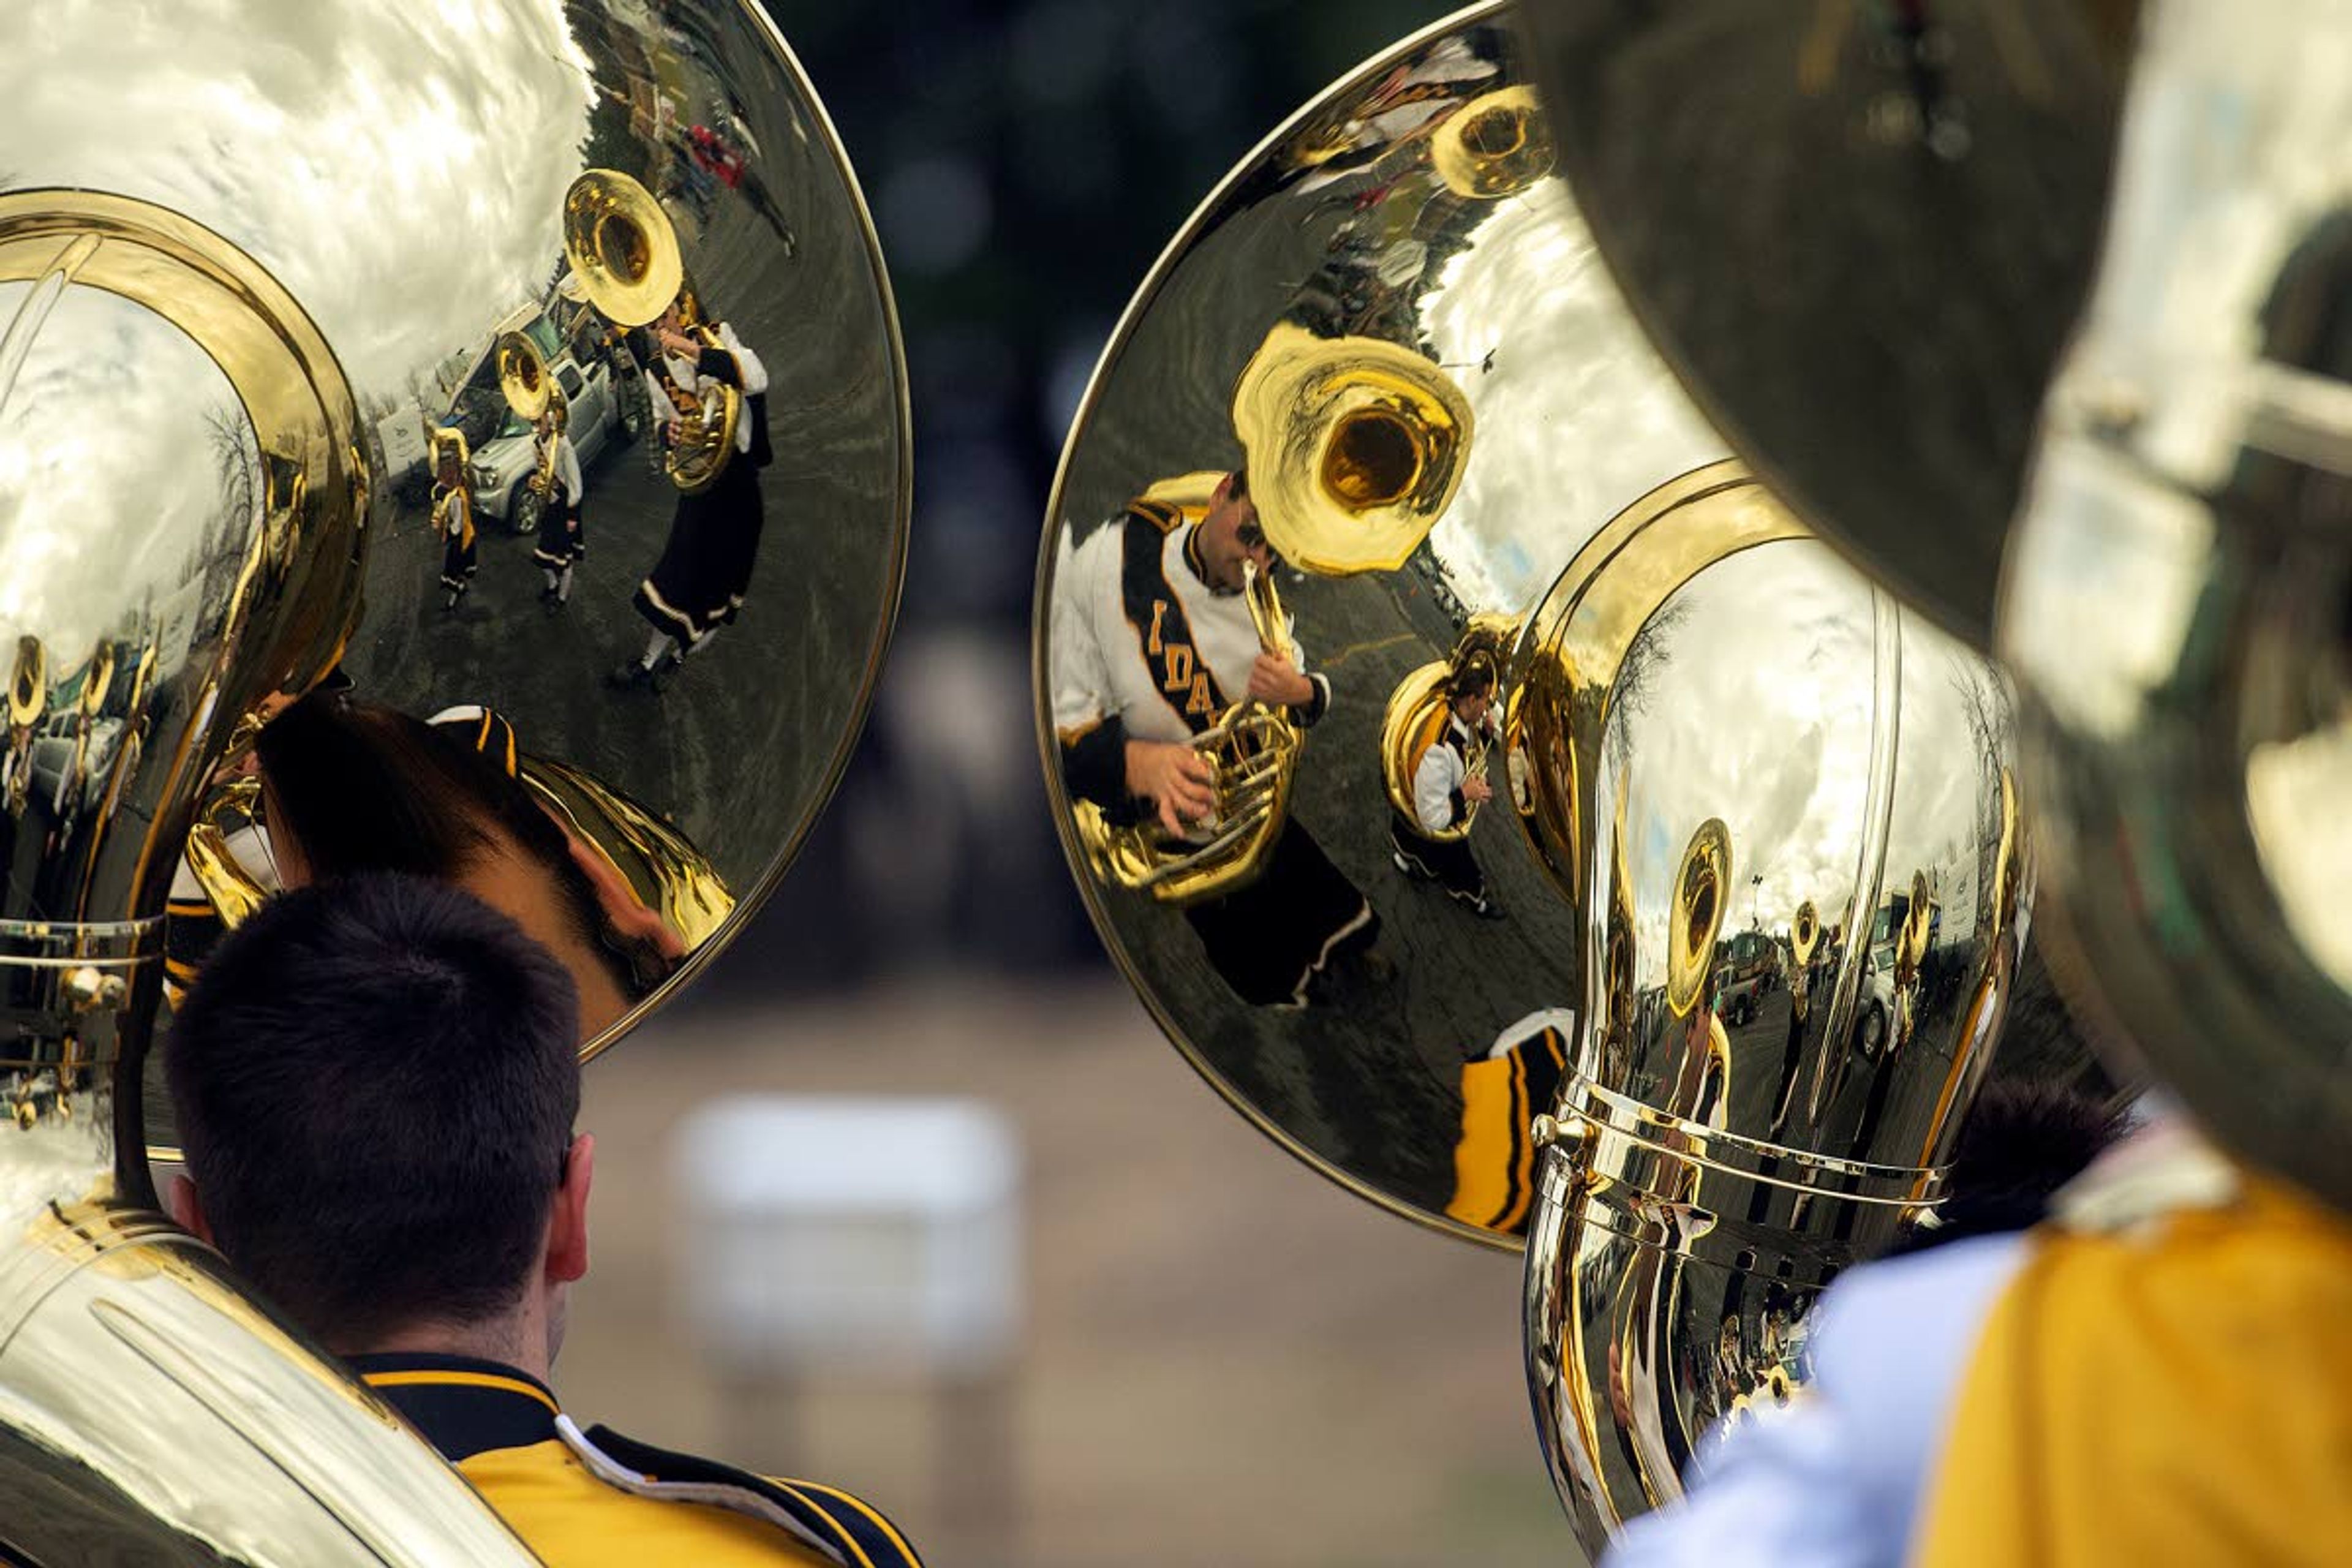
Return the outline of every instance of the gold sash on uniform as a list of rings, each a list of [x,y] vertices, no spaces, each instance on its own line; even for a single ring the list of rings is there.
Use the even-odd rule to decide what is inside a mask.
[[[2250,1177],[2237,1198],[2221,1206],[2175,1213],[2137,1230],[2107,1235],[2052,1230],[1994,1309],[1961,1388],[1939,1473],[1931,1480],[1912,1560],[1925,1568],[2075,1568],[2238,1563],[2352,1564],[2352,1223],[2300,1195]]]

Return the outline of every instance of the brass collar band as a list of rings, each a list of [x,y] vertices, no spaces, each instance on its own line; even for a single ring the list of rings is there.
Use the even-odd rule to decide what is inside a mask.
[[[1717,1131],[1572,1076],[1564,1084],[1555,1117],[1539,1120],[1536,1137],[1552,1147],[1544,1173],[1547,1199],[1574,1211],[1581,1222],[1640,1244],[1748,1267],[1769,1256],[1790,1283],[1824,1283],[1839,1268],[1878,1248],[1905,1219],[1937,1199],[1944,1173],[1937,1169],[1879,1165],[1842,1160]]]

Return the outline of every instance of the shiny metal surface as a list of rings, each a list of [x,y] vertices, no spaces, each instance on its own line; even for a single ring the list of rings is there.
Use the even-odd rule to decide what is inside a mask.
[[[2352,179],[2342,154],[2352,129],[2352,36],[2338,7],[2306,3],[2265,7],[2259,27],[2234,29],[2209,6],[2168,3],[2147,7],[2124,127],[2108,238],[2090,310],[2045,411],[2040,461],[2009,552],[1999,640],[2022,687],[2035,796],[2043,816],[2069,990],[2237,1156],[2285,1175],[2341,1208],[2352,1206],[2352,913],[2342,894],[2352,875],[2352,355],[2344,329],[2352,297]]]
[[[1807,1309],[1837,1270],[1884,1247],[1938,1191],[1939,1168],[1992,1056],[2025,938],[2032,867],[2016,806],[2013,723],[2005,689],[1989,667],[1797,531],[1744,477],[1717,469],[1717,489],[1634,510],[1635,527],[1596,546],[1569,573],[1546,650],[1564,676],[1530,711],[1531,735],[1559,722],[1593,767],[1579,852],[1588,918],[1584,1029],[1555,1118],[1573,1142],[1545,1157],[1527,1263],[1529,1373],[1548,1461],[1588,1544],[1632,1513],[1679,1494],[1679,1468],[1709,1422],[1794,1386]]]
[[[1461,16],[1370,63],[1276,133],[1207,201],[1142,286],[1098,368],[1066,449],[1041,558],[1037,668],[1045,745],[1067,848],[1103,938],[1181,1049],[1234,1105],[1322,1173],[1417,1220],[1509,1247],[1519,1241],[1449,1211],[1489,1173],[1456,1170],[1465,1117],[1464,1075],[1516,1020],[1580,997],[1580,921],[1524,846],[1512,812],[1482,811],[1465,841],[1510,918],[1482,921],[1434,885],[1408,880],[1393,865],[1381,738],[1389,697],[1415,670],[1450,658],[1476,617],[1512,626],[1528,615],[1589,536],[1654,486],[1727,453],[1644,342],[1558,177],[1543,176],[1488,196],[1462,194],[1432,162],[1433,137],[1471,103],[1525,85],[1526,63],[1495,9]],[[1127,625],[1118,605],[1075,587],[1127,502],[1172,477],[1230,468],[1244,459],[1266,535],[1323,563],[1322,571],[1275,568],[1306,670],[1329,679],[1330,710],[1303,733],[1288,813],[1379,918],[1379,958],[1327,963],[1304,1007],[1244,1000],[1247,955],[1206,946],[1195,915],[1104,884],[1087,866],[1055,731],[1081,728],[1115,697],[1078,654],[1087,622]],[[1461,405],[1450,503],[1420,519],[1402,568],[1390,569],[1389,523],[1376,519],[1367,552],[1350,550],[1347,507],[1323,495],[1323,459],[1362,367],[1390,390],[1408,360],[1423,406]],[[1332,388],[1289,430],[1261,396],[1269,342]],[[1223,598],[1233,637],[1245,637],[1240,603]],[[1173,708],[1143,721],[1183,735]],[[1229,698],[1247,668],[1220,677]]]
[[[0,1091],[17,1127],[0,1162],[0,1552],[42,1561],[485,1563],[530,1560],[456,1479],[367,1397],[236,1295],[216,1258],[150,1215],[141,1074],[163,986],[166,897],[200,810],[230,899],[267,892],[289,856],[251,823],[251,779],[220,766],[261,720],[340,667],[363,700],[420,717],[478,703],[513,721],[520,779],[556,813],[615,931],[666,962],[583,1046],[606,1046],[707,963],[781,872],[846,762],[895,613],[908,496],[904,380],[888,293],[863,205],[816,99],[764,15],[740,3],[673,7],[665,25],[637,5],[479,0],[424,12],[345,1],[232,0],[185,27],[144,6],[67,0],[5,29],[0,89],[0,646],[14,649],[0,839]],[[565,190],[595,165],[629,169],[661,195],[702,299],[767,365],[769,538],[743,616],[661,692],[606,689],[600,678],[646,643],[628,595],[663,549],[678,491],[626,446],[636,363],[558,289]],[[568,404],[594,550],[565,613],[546,612],[510,499],[533,469],[499,386],[493,344],[508,330],[529,336]],[[427,443],[447,426],[469,505],[436,509],[476,539],[478,575],[462,608],[444,609]]]
[[[2037,405],[2084,300],[2095,258],[2137,0],[1956,0],[1903,5],[1855,0],[1717,0],[1717,4],[1630,6],[1609,0],[1529,0],[1521,12],[1566,174],[1609,264],[1700,405],[1794,510],[1940,624],[1981,649],[1990,647],[2000,543],[2021,491]]]
[[[1616,1521],[1674,1493],[1675,1468],[1706,1419],[1788,1391],[1817,1289],[1935,1198],[1950,1138],[1990,1062],[2027,924],[2032,866],[2017,807],[2009,696],[1988,665],[1848,567],[1736,461],[1654,351],[1543,148],[1550,133],[1523,111],[1528,64],[1493,7],[1469,11],[1369,63],[1269,141],[1199,212],[1141,289],[1097,374],[1066,447],[1040,562],[1040,734],[1078,878],[1108,945],[1178,1047],[1234,1106],[1319,1172],[1409,1218],[1503,1247],[1528,1237],[1530,1372],[1549,1463],[1589,1546]],[[1289,804],[1295,831],[1249,890],[1210,911],[1164,909],[1087,870],[1074,820],[1123,805],[1099,738],[1181,739],[1184,693],[1161,677],[1178,622],[1195,645],[1225,638],[1224,686],[1253,677],[1217,570],[1219,511],[1120,510],[1166,475],[1234,468],[1242,458],[1306,661],[1332,689],[1300,744]],[[1321,463],[1334,397],[1302,397],[1288,437],[1259,391],[1265,344],[1322,345],[1338,385],[1373,337],[1459,396],[1458,482],[1399,564],[1379,522],[1353,537]],[[1414,826],[1412,755],[1438,727],[1436,684],[1483,658],[1496,666],[1492,737],[1471,742],[1505,806]],[[1504,102],[1515,138],[1455,129],[1451,144],[1511,149],[1513,171],[1486,184],[1435,156],[1458,118]],[[1272,961],[1321,964],[1292,992],[1261,972]],[[1469,877],[1502,911],[1479,920]]]

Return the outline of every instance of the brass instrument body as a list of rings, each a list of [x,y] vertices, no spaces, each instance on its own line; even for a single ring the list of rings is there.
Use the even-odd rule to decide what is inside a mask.
[[[2338,320],[2347,292],[2338,12],[2314,0],[2265,8],[2259,30],[2231,33],[2219,11],[2179,1],[1938,8],[1942,53],[1969,145],[1921,180],[1928,124],[1853,135],[1882,94],[1856,13],[1832,28],[1795,8],[1751,5],[1712,30],[1593,0],[1539,0],[1526,20],[1560,121],[1560,160],[1593,207],[1596,233],[1660,340],[1727,431],[1868,569],[2013,670],[2021,689],[2026,784],[2051,860],[2053,969],[2124,1079],[2153,1071],[2230,1150],[2342,1206],[2352,1204],[2352,1084],[2338,1043],[2352,1034],[2352,850],[2338,826],[2352,774],[2344,719],[2342,488],[2352,461]],[[1729,269],[1752,270],[1799,212],[1814,268],[1785,272],[1778,309],[1742,321]],[[1761,78],[1719,68],[1759,57],[1799,58],[1799,73]],[[1675,190],[1740,191],[1739,202],[1662,202],[1664,156]],[[1912,237],[1882,266],[1851,264],[1895,234]],[[1874,374],[1823,376],[1862,352]]]
[[[1990,1063],[2030,908],[2032,879],[2010,783],[2016,742],[2006,689],[1991,668],[1840,563],[1732,464],[1669,486],[1595,541],[1538,616],[1530,731],[1570,731],[1591,767],[1589,793],[1542,816],[1600,824],[1608,839],[1546,860],[1585,878],[1588,1029],[1551,1123],[1528,1259],[1526,1320],[1530,1384],[1548,1462],[1583,1540],[1595,1550],[1625,1517],[1679,1495],[1681,1469],[1708,1425],[1801,1382],[1805,1317],[1819,1291],[1843,1267],[1881,1249],[1937,1197],[1953,1136]],[[1727,956],[1742,942],[1787,952],[1807,976],[1726,1016]],[[1874,921],[1888,925],[1889,956],[1873,958]]]
[[[672,968],[591,1050],[608,1044],[698,972],[775,882],[846,765],[887,646],[910,500],[903,361],[870,223],[821,107],[765,16],[747,5],[714,8],[688,58],[636,7],[473,0],[423,19],[394,6],[317,10],[296,0],[232,0],[207,16],[206,38],[233,40],[191,71],[187,37],[109,2],[48,14],[0,58],[0,474],[51,473],[102,430],[109,459],[32,491],[0,479],[0,644],[20,652],[9,716],[30,757],[11,773],[0,920],[0,1557],[13,1562],[481,1567],[533,1561],[460,1479],[339,1368],[247,1296],[218,1257],[158,1216],[145,1155],[163,1111],[154,1065],[166,895],[193,820],[226,826],[251,809],[250,784],[220,765],[253,724],[340,666],[369,700],[417,713],[478,698],[522,662],[502,637],[467,648],[432,614],[415,551],[435,519],[384,469],[390,429],[478,415],[498,326],[544,295],[562,253],[562,204],[600,105],[661,58],[759,124],[769,184],[800,192],[790,236],[759,212],[730,210],[708,274],[755,340],[787,331],[768,284],[793,242],[801,287],[828,308],[789,327],[812,375],[845,391],[806,433],[839,462],[816,522],[843,592],[827,627],[769,626],[735,643],[740,672],[668,697],[660,731],[677,745],[772,761],[688,789],[636,723],[595,722],[608,699],[567,688],[524,690],[515,715],[569,780],[548,789],[630,887],[649,887],[677,942]],[[653,517],[649,554],[675,508],[670,486],[615,474],[614,514]],[[743,700],[789,668],[803,686],[800,704]],[[657,168],[667,150],[600,136],[600,146]],[[296,195],[286,181],[289,145],[320,177]],[[473,182],[494,166],[502,200],[484,205]],[[683,868],[676,900],[647,866]]]
[[[1490,5],[1444,21],[1345,77],[1211,195],[1143,282],[1081,404],[1051,501],[1037,598],[1058,616],[1059,562],[1148,473],[1198,466],[1230,452],[1227,387],[1265,374],[1265,349],[1377,331],[1452,380],[1475,428],[1439,514],[1417,519],[1400,552],[1379,525],[1351,541],[1347,508],[1318,505],[1286,533],[1265,498],[1314,495],[1321,437],[1285,426],[1276,399],[1233,402],[1269,542],[1310,570],[1290,593],[1335,695],[1291,786],[1291,813],[1381,920],[1381,948],[1412,973],[1391,992],[1367,981],[1294,1013],[1241,1005],[1170,913],[1083,872],[1078,879],[1108,948],[1181,1051],[1238,1110],[1320,1173],[1412,1221],[1527,1253],[1528,1372],[1549,1467],[1581,1537],[1596,1552],[1615,1522],[1675,1495],[1678,1464],[1710,1418],[1781,1398],[1800,1376],[1807,1312],[1822,1284],[1936,1199],[1951,1137],[1989,1068],[2031,910],[2031,860],[2011,800],[2009,696],[1988,667],[1848,568],[1751,474],[1693,400],[1607,267],[1576,192],[1552,173],[1491,202],[1430,174],[1428,137],[1375,131],[1364,104],[1469,102],[1528,83],[1534,64]],[[1403,689],[1420,701],[1482,616],[1517,626],[1496,686],[1519,834],[1484,838],[1476,866],[1507,918],[1485,922],[1391,866],[1387,833],[1406,751],[1376,699]],[[1579,1015],[1571,1068],[1541,1131],[1525,1231],[1461,1219],[1459,1161],[1479,1155],[1460,1074],[1518,1018],[1564,1007]],[[1864,970],[1865,934],[1923,870],[1935,904],[1899,1049],[1868,1046],[1869,1019],[1900,1000]],[[1728,1006],[1738,955],[1793,945],[1796,911],[1810,902],[1815,929],[1805,1012],[1757,965],[1747,1006]],[[1073,866],[1087,864],[1050,724],[1040,733]],[[1055,616],[1042,615],[1035,664],[1041,707],[1055,687]]]

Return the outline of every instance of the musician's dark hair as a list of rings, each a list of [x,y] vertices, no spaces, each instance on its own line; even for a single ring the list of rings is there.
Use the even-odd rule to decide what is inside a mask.
[[[166,1078],[190,1173],[216,1245],[263,1295],[332,1349],[356,1354],[405,1327],[468,1325],[493,1318],[520,1300],[542,1243],[580,1100],[576,997],[568,972],[510,921],[460,889],[422,878],[376,873],[310,887],[271,900],[219,943],[174,1018],[165,1049]]]
[[[1492,690],[1496,683],[1496,675],[1492,663],[1482,657],[1474,657],[1462,667],[1452,673],[1447,681],[1447,694],[1451,701],[1485,695]]]
[[[271,831],[290,834],[313,880],[388,870],[453,881],[491,849],[500,831],[552,878],[566,921],[630,1000],[647,994],[674,966],[646,942],[612,932],[593,883],[573,858],[564,831],[505,768],[441,727],[342,693],[315,692],[287,708],[261,730],[255,744],[269,806]]]
[[[1235,501],[1248,500],[1250,495],[1248,477],[1245,464],[1232,468],[1226,479],[1226,487],[1230,500]]]

